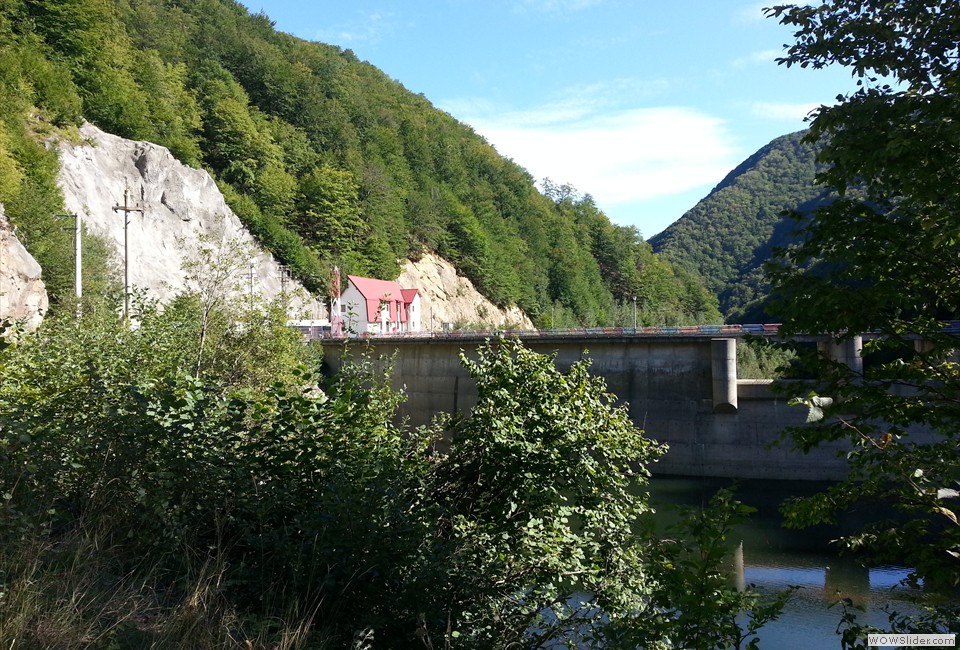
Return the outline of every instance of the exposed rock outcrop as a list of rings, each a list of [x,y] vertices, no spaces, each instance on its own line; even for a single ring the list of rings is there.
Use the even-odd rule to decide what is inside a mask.
[[[80,213],[86,226],[112,244],[117,262],[122,265],[124,253],[124,212],[117,209],[124,205],[124,192],[128,190],[127,206],[143,210],[128,213],[129,274],[132,288],[145,290],[149,296],[165,302],[185,288],[187,275],[183,263],[197,258],[198,245],[202,240],[229,249],[233,241],[249,248],[253,262],[252,292],[271,300],[285,289],[293,294],[303,288],[293,280],[282,280],[282,268],[270,254],[262,250],[228,206],[209,173],[182,165],[167,149],[151,143],[127,140],[107,133],[87,123],[80,130],[82,141],[80,145],[60,142],[61,169],[59,179],[67,210]],[[444,323],[501,328],[532,328],[531,320],[518,308],[502,310],[485,298],[448,261],[428,253],[416,262],[407,262],[399,279],[401,286],[420,289],[425,329],[440,329]],[[328,317],[323,300],[302,299],[293,301],[291,317],[323,320]],[[244,293],[251,291],[250,271],[244,259],[233,278]]]
[[[22,245],[5,216],[4,206],[0,203],[0,321],[6,320],[21,321],[29,331],[38,327],[48,307],[48,297],[41,276],[41,267]]]
[[[424,329],[439,330],[445,322],[458,326],[475,326],[506,329],[533,329],[533,324],[523,311],[516,307],[504,310],[496,306],[477,291],[469,280],[457,274],[456,269],[450,262],[433,254],[425,254],[418,262],[405,262],[399,281],[401,286],[420,289]]]
[[[249,257],[239,261],[230,285],[236,285],[241,293],[253,292],[269,300],[277,296],[284,288],[292,294],[303,290],[297,282],[283,278],[283,270],[271,254],[262,250],[228,206],[212,178],[206,171],[194,169],[180,163],[166,148],[147,142],[127,140],[104,132],[89,123],[79,129],[83,144],[60,143],[61,169],[59,179],[67,210],[80,213],[86,226],[112,244],[118,261],[122,266],[124,253],[124,212],[114,208],[124,205],[124,192],[129,190],[128,207],[140,208],[143,212],[128,212],[129,275],[132,288],[145,290],[150,297],[165,301],[185,289],[187,276],[183,262],[198,260],[199,243],[227,252],[239,245],[249,252]],[[292,304],[291,316],[320,319],[327,316],[322,303],[302,298]]]

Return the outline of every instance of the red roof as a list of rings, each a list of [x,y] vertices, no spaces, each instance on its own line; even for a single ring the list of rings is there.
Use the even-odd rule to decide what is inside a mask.
[[[389,306],[389,320],[393,322],[407,322],[407,311],[406,307],[417,293],[418,289],[406,290],[402,289],[398,282],[349,275],[348,279],[358,290],[365,299],[367,310],[367,321],[371,323],[377,322],[381,304],[386,302]]]

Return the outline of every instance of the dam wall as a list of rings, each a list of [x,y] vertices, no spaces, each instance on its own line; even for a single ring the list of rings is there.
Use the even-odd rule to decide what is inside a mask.
[[[555,355],[555,365],[563,371],[585,357],[591,361],[590,373],[605,379],[608,389],[629,411],[631,419],[647,436],[669,445],[669,452],[651,469],[654,474],[754,479],[837,480],[846,475],[846,460],[836,455],[841,446],[822,446],[806,455],[779,441],[783,428],[805,423],[806,408],[786,405],[786,397],[775,394],[769,381],[739,380],[736,375],[736,348],[739,340],[735,337],[598,335],[594,337],[545,336],[523,337],[523,343],[536,352]],[[461,352],[474,359],[485,338],[468,336],[453,338],[379,338],[324,342],[325,363],[334,372],[349,358],[365,352],[393,358],[392,382],[395,389],[404,389],[407,399],[399,412],[415,425],[428,422],[435,413],[467,412],[477,401],[476,385],[458,359]]]

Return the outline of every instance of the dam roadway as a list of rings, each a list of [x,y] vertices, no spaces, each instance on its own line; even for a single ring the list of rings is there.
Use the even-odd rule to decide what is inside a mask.
[[[846,461],[837,455],[841,446],[825,446],[804,454],[779,441],[784,427],[804,424],[807,413],[803,406],[787,406],[787,397],[773,393],[770,380],[738,380],[736,373],[736,348],[741,331],[703,332],[694,328],[685,332],[648,334],[638,330],[581,330],[575,333],[511,332],[509,338],[520,338],[525,345],[538,353],[555,354],[555,365],[563,371],[584,357],[591,360],[590,373],[605,379],[608,388],[628,410],[632,421],[650,437],[670,445],[667,454],[651,468],[653,474],[754,479],[837,480],[846,475]],[[467,412],[477,401],[476,385],[459,361],[460,351],[475,359],[477,348],[487,340],[498,340],[495,333],[459,333],[322,340],[325,365],[334,372],[351,358],[368,351],[378,356],[394,356],[392,380],[394,388],[405,390],[407,399],[399,411],[414,424],[426,423],[437,412]],[[859,362],[858,341],[842,349],[819,342],[823,352],[835,359],[855,364]]]

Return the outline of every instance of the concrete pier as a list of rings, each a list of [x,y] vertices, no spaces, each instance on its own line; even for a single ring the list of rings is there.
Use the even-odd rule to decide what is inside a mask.
[[[715,413],[737,413],[738,404],[736,338],[719,338],[711,340],[712,362],[713,404]]]

